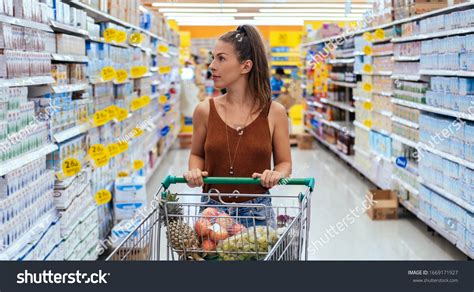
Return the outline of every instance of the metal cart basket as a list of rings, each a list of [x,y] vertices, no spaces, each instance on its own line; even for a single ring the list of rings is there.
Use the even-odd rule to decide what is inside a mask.
[[[190,259],[237,260],[258,260],[275,261],[308,260],[308,236],[310,224],[311,196],[315,183],[314,178],[286,178],[281,180],[276,188],[284,188],[288,185],[297,185],[306,186],[305,190],[294,195],[248,194],[241,194],[237,192],[230,194],[224,194],[214,189],[208,193],[186,194],[175,194],[179,201],[172,201],[165,199],[171,194],[169,189],[172,184],[187,183],[183,177],[168,176],[163,182],[161,188],[155,195],[151,205],[151,210],[140,220],[135,220],[136,224],[119,244],[115,248],[107,260],[123,261],[144,260],[186,260]],[[213,214],[207,214],[206,222],[211,222],[209,230],[213,230],[217,223],[226,222],[239,227],[237,232],[231,231],[223,236],[215,233],[213,238],[215,246],[209,248],[200,243],[207,239],[199,235],[193,241],[182,234],[176,235],[171,233],[169,225],[178,223],[182,229],[194,230],[197,222],[203,218],[202,211],[209,207],[217,211],[226,213],[223,218]],[[203,178],[205,184],[228,184],[232,185],[255,184],[260,184],[260,179],[248,178],[214,177]],[[254,198],[241,203],[226,203],[228,197],[237,197]],[[177,208],[181,211],[177,213],[171,212]],[[172,245],[178,240],[181,244]]]

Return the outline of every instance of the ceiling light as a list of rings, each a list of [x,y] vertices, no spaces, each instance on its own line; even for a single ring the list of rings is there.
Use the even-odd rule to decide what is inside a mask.
[[[222,14],[216,13],[204,13],[200,14],[194,13],[164,13],[164,16],[170,18],[183,16],[184,17],[213,17],[222,16],[245,17],[257,17],[262,16],[281,17],[317,17],[321,16],[348,17],[361,17],[364,15],[353,13],[348,14],[342,13],[220,13]]]
[[[258,25],[273,26],[303,26],[304,22],[302,19],[294,19],[290,22],[286,22],[284,23],[280,20],[276,21],[272,20],[257,20],[253,19],[247,20],[239,20],[215,21],[208,19],[203,19],[198,21],[180,21],[177,23],[181,26],[211,26],[209,25],[216,26],[235,26],[245,24],[253,25],[260,26]]]
[[[344,13],[346,9],[259,9],[259,12],[268,13],[326,13],[339,12]],[[366,12],[368,10],[364,9],[351,9],[350,12],[353,13],[357,12],[362,13]]]
[[[162,8],[158,10],[160,11],[158,12],[180,12],[197,13],[201,12],[206,13],[206,12],[211,13],[217,13],[221,12],[226,13],[224,12],[230,13],[234,13],[238,11],[237,9],[223,9],[219,8],[211,9],[210,8],[202,9],[197,8],[195,9],[189,9],[171,8]]]
[[[298,17],[293,19],[295,19],[314,20],[334,21],[354,21],[359,20],[362,18],[360,17],[336,17],[326,16],[314,17],[308,16],[310,17]],[[283,20],[279,17],[254,17],[254,19],[259,20],[278,20],[281,22],[287,22],[287,21],[292,19],[293,18],[286,18]]]
[[[313,8],[345,8],[347,4],[341,3],[183,3],[161,2],[152,3],[152,7],[197,7],[206,8],[229,7],[254,8],[306,8],[304,7]],[[365,4],[353,3],[350,8],[372,8],[372,4]]]

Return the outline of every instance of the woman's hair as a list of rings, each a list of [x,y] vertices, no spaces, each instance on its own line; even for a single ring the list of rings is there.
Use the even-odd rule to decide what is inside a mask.
[[[268,63],[263,40],[259,32],[256,27],[249,25],[241,25],[234,31],[230,31],[222,35],[219,40],[229,43],[233,45],[238,56],[240,63],[250,59],[253,63],[253,66],[248,75],[248,80],[250,92],[253,95],[257,102],[259,111],[260,110],[264,109],[271,104],[271,92],[269,70]]]

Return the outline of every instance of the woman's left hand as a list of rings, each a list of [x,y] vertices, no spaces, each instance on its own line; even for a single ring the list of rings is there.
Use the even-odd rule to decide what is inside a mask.
[[[251,176],[254,178],[260,178],[261,180],[261,184],[262,186],[267,188],[271,188],[278,184],[279,181],[284,178],[284,176],[281,172],[269,170],[265,170],[262,174],[258,173],[255,173]]]

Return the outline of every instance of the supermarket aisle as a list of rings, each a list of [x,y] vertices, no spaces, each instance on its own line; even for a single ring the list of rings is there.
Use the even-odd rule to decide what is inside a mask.
[[[314,176],[316,180],[316,190],[313,194],[312,207],[312,215],[310,235],[310,259],[335,260],[440,260],[465,259],[464,255],[456,248],[440,236],[432,236],[430,232],[426,232],[426,226],[410,214],[394,221],[371,221],[366,214],[362,213],[364,197],[366,190],[372,187],[369,183],[330,152],[318,144],[315,150],[307,151],[292,149],[294,167],[293,172],[294,177]],[[180,175],[187,166],[188,150],[177,150],[171,151],[147,186],[150,199],[164,177],[169,174]],[[336,235],[330,228],[350,216],[351,220],[345,220],[348,228]],[[295,193],[303,188],[295,186],[287,186],[271,193],[278,194],[289,191]],[[199,192],[198,188],[191,190],[184,186],[180,186],[173,189],[178,191]]]

